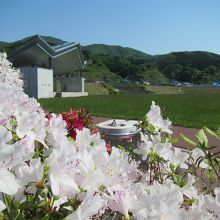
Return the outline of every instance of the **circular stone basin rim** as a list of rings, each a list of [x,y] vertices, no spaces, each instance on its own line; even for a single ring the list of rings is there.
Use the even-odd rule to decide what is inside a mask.
[[[110,120],[97,124],[98,129],[99,127],[100,132],[102,132],[108,135],[113,135],[120,136],[134,134],[139,132],[140,130],[141,129],[137,129],[136,125],[140,122],[133,120],[127,120],[129,121],[118,119],[116,119],[114,120]],[[116,123],[113,126],[113,121]]]
[[[117,124],[117,122],[114,126],[112,123],[111,123],[106,126],[115,127],[119,126],[122,127],[127,125],[124,124]]]

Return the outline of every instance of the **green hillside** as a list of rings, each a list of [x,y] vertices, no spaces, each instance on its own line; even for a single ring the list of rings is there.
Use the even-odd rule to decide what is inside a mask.
[[[124,58],[143,59],[149,58],[152,56],[150,55],[145,53],[128,47],[115,46],[102,44],[91,44],[93,45],[83,46],[82,49],[84,53],[88,53],[92,55],[102,54],[105,55],[120,57]]]
[[[121,80],[121,77],[116,74],[112,72],[102,63],[97,63],[94,61],[91,60],[86,62],[88,63],[86,64],[83,73],[84,71],[84,76],[86,80],[91,82],[98,81],[114,81]]]

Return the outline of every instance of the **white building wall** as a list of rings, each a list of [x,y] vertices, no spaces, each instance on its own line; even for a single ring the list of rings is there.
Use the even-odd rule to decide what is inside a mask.
[[[37,98],[38,91],[37,84],[37,68],[29,67],[23,67],[21,68],[20,69],[21,75],[21,79],[22,79],[24,83],[23,87],[24,91],[29,97],[33,97]]]
[[[85,81],[83,77],[81,78],[82,88],[82,92],[85,92]]]
[[[53,70],[51,69],[37,68],[37,72],[38,92],[38,98],[47,98],[54,97],[53,88]]]
[[[55,96],[56,94],[53,89],[55,85],[53,77],[53,70],[35,67],[21,67],[20,70],[22,74],[22,77],[21,77],[24,81],[24,89],[25,93],[29,95],[30,97],[41,98],[50,98]],[[82,96],[86,96],[89,94],[86,92],[84,92],[84,78],[80,77],[74,77],[62,78],[63,77],[59,78],[62,82],[61,81],[62,86],[61,97],[73,97]]]

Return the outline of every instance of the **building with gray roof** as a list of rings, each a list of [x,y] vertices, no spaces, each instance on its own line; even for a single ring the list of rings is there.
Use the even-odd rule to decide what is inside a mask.
[[[63,97],[74,96],[84,96],[89,94],[84,91],[84,85],[83,70],[85,63],[81,49],[80,44],[75,42],[50,45],[44,38],[38,35],[32,37],[21,43],[15,48],[8,53],[8,59],[12,62],[14,67],[20,68],[21,73],[24,80],[24,89],[27,94],[32,97],[39,98],[45,98],[57,96]]]

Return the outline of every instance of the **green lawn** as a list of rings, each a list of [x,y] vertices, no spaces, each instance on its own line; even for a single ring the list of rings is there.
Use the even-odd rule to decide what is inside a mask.
[[[187,127],[191,127],[200,128],[204,126],[207,126],[213,129],[217,129],[220,125],[220,95],[192,95],[182,94],[176,95],[174,94],[170,95],[148,94],[146,95],[119,95],[111,96],[107,95],[99,96],[94,96],[71,98],[62,98],[40,99],[39,102],[50,111],[60,113],[66,111],[71,107],[79,108],[83,107],[89,109],[92,115],[129,119],[141,119],[149,109],[153,99],[160,106],[164,117],[168,117],[175,125],[179,125]]]

